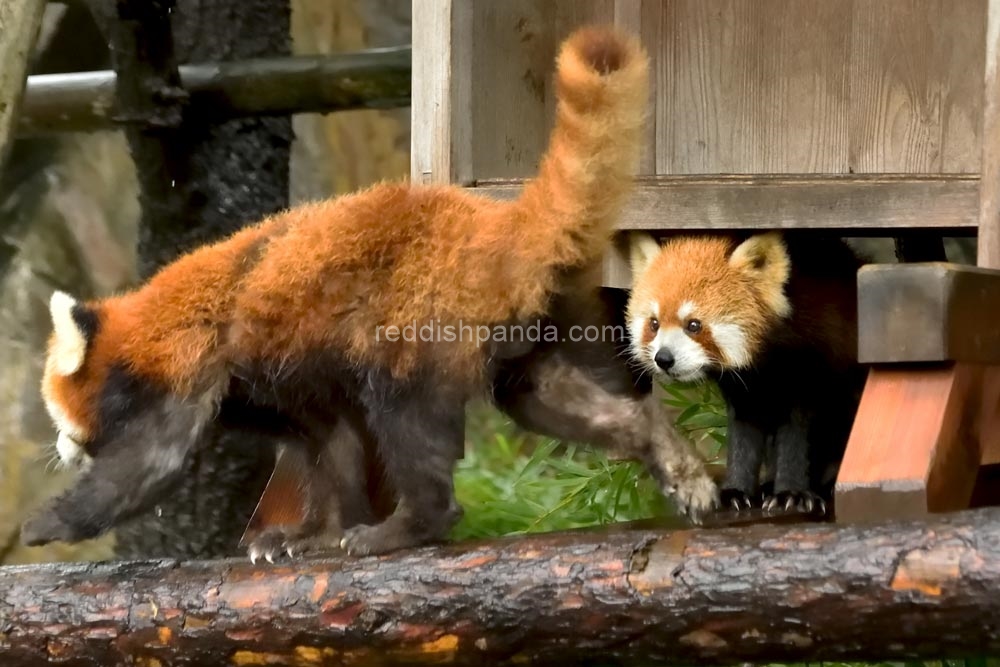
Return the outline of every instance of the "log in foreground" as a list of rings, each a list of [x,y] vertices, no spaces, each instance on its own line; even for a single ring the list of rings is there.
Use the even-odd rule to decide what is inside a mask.
[[[682,664],[780,660],[881,659],[983,655],[1000,652],[1000,509],[990,508],[939,516],[925,521],[843,526],[821,523],[671,531],[624,525],[599,532],[585,531],[427,547],[379,557],[332,559],[259,566],[240,560],[183,563],[169,561],[5,567],[0,569],[1,661],[4,665],[36,664],[43,657],[71,664],[199,664],[274,665],[447,663],[457,665],[515,663],[562,664],[584,658],[609,664]]]

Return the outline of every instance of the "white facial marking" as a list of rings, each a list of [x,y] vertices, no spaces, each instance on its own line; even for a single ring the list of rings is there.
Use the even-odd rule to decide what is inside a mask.
[[[86,468],[93,460],[80,443],[87,439],[86,431],[73,422],[63,410],[59,404],[51,400],[46,400],[45,405],[58,432],[55,447],[61,463],[65,466],[77,466]]]
[[[690,301],[684,301],[678,309],[677,316],[680,322],[685,322],[696,309],[695,304]]]
[[[634,357],[639,360],[643,360],[646,355],[646,346],[643,345],[642,339],[647,323],[650,318],[659,318],[659,305],[655,300],[650,302],[650,309],[648,314],[638,316],[632,319],[629,324],[630,342],[630,346]]]
[[[747,366],[750,362],[750,353],[747,347],[747,338],[742,328],[737,324],[722,322],[717,322],[709,325],[711,333],[722,355],[727,366],[735,368],[741,368]]]
[[[64,376],[73,375],[83,364],[86,351],[87,341],[72,315],[72,311],[77,302],[69,295],[60,291],[55,291],[50,298],[50,313],[53,324],[54,336],[54,342],[51,351],[51,359],[52,369],[58,374]]]
[[[82,446],[66,433],[60,432],[56,442],[56,450],[63,465],[68,466],[76,466],[88,461],[90,458]]]
[[[695,341],[679,327],[671,327],[660,330],[656,337],[650,344],[648,353],[650,362],[655,366],[655,357],[658,351],[664,348],[674,356],[674,364],[666,374],[672,378],[684,382],[690,382],[701,380],[705,375],[705,370],[711,362],[703,347]]]
[[[77,442],[87,440],[86,430],[80,427],[64,412],[59,404],[51,400],[46,400],[45,404],[57,430],[61,433],[65,433],[72,439]]]

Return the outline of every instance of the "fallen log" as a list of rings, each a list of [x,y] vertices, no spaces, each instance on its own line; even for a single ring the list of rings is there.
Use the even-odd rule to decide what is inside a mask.
[[[0,569],[0,663],[23,666],[50,658],[69,665],[356,664],[446,663],[457,665],[518,663],[563,664],[582,659],[609,664],[682,664],[780,660],[891,659],[985,655],[1000,651],[1000,508],[989,508],[933,517],[929,520],[844,526],[822,523],[669,531],[636,525],[419,548],[378,557],[311,560],[253,566],[246,560],[190,562],[164,561],[12,566]]]

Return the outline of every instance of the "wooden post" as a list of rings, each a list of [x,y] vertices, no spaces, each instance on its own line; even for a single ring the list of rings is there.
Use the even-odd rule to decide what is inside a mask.
[[[31,55],[41,24],[47,0],[0,0],[0,167],[1,169],[14,137],[14,130],[21,103]]]
[[[838,477],[835,494],[837,520],[846,521],[912,517],[969,507],[982,465],[1000,459],[1000,412],[1000,329],[995,321],[1000,310],[1000,271],[940,263],[870,266],[859,271],[859,361],[873,364]]]
[[[988,0],[987,4],[983,111],[981,176],[980,181],[980,199],[977,264],[989,268],[1000,268],[1000,0]]]
[[[472,4],[471,0],[421,0],[412,6],[412,81],[411,180],[416,183],[450,183],[469,184],[472,179],[472,143],[471,106]]]

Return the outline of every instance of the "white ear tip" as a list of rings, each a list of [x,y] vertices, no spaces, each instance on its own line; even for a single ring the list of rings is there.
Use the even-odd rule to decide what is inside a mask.
[[[57,312],[64,312],[69,311],[76,305],[77,301],[72,296],[67,293],[58,290],[52,293],[50,300],[50,310],[54,314]]]
[[[53,366],[56,373],[65,376],[71,375],[80,369],[83,364],[86,352],[87,342],[83,332],[73,318],[72,311],[78,302],[71,296],[61,291],[55,291],[50,298],[50,311],[53,323],[55,339],[51,351]]]

